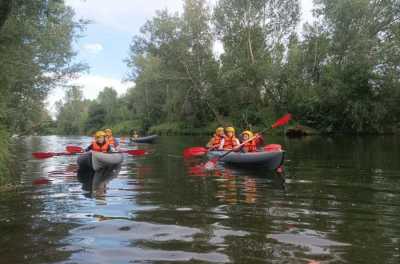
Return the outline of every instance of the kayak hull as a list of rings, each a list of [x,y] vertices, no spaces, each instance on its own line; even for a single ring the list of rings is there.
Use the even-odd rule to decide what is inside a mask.
[[[105,169],[115,167],[121,164],[123,161],[124,156],[120,153],[110,153],[92,152],[92,160],[93,168],[96,172],[98,170]]]
[[[117,176],[120,170],[123,159],[123,154],[119,153],[110,153],[90,152],[86,152],[78,157],[77,164],[78,162],[78,179],[83,185],[83,189],[89,191],[95,190],[99,188],[99,186],[107,180]]]
[[[137,139],[131,138],[131,142],[138,143],[153,143],[158,139],[158,135],[151,135],[151,136],[136,138]]]
[[[220,159],[220,161],[227,164],[241,166],[245,167],[252,166],[259,166],[265,167],[271,170],[275,170],[280,167],[283,163],[284,159],[284,151],[280,151],[268,152],[263,151],[261,152],[244,153],[240,152],[233,152],[224,157]],[[223,155],[228,152],[224,151],[213,151],[208,153],[208,158],[214,158],[223,156]]]
[[[93,170],[94,171],[98,171],[98,170],[111,168],[119,166],[123,161],[124,158],[122,153],[111,153],[91,152],[87,152],[79,156],[77,162],[80,170],[87,171]]]

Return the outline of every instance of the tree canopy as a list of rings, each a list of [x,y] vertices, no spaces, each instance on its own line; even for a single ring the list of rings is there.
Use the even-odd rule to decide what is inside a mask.
[[[145,130],[161,128],[199,131],[219,125],[232,125],[244,128],[262,127],[284,113],[292,111],[297,121],[324,132],[365,133],[397,132],[398,118],[400,46],[400,1],[342,0],[338,1],[314,0],[314,23],[304,25],[300,34],[300,0],[218,0],[212,10],[205,0],[184,0],[182,14],[161,10],[144,24],[139,33],[133,37],[126,62],[130,72],[126,78],[136,84],[124,95],[119,97],[111,89],[106,89],[90,106],[86,131],[109,126],[116,126],[124,130],[141,128]],[[215,51],[215,45],[224,46],[220,56]]]

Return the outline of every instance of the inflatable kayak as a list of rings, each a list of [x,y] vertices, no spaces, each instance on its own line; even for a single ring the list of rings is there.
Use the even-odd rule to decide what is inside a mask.
[[[151,135],[151,136],[136,138],[131,138],[131,142],[140,143],[153,143],[157,140],[158,136],[159,135]]]
[[[91,170],[96,171],[103,169],[113,168],[119,166],[123,161],[123,154],[119,153],[111,153],[91,152],[87,152],[78,157],[78,158],[77,162],[80,170],[87,171]]]
[[[123,155],[120,153],[109,153],[91,152],[87,152],[79,156],[77,161],[79,166],[77,175],[78,179],[82,184],[82,188],[87,191],[92,191],[96,190],[101,187],[101,185],[118,175],[120,170],[123,159]]]
[[[271,170],[275,170],[276,169],[283,164],[284,158],[284,151],[276,151],[270,152],[264,151],[248,153],[236,152],[232,152],[226,156],[220,159],[221,162],[233,165],[244,166],[262,166],[267,168]],[[219,157],[225,154],[225,151],[212,151],[208,153],[208,157],[211,158]]]

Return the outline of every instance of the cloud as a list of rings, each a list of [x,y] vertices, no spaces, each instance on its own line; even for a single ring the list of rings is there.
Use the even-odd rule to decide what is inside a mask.
[[[99,43],[88,43],[83,45],[83,49],[87,52],[92,54],[96,54],[102,51],[103,50],[103,46]]]
[[[83,91],[84,97],[88,99],[95,99],[98,95],[103,89],[105,87],[113,87],[118,93],[120,95],[124,94],[127,90],[129,88],[133,86],[133,83],[129,82],[123,82],[117,79],[105,76],[95,75],[87,74],[89,75],[82,75],[79,79],[71,81],[71,84],[81,86]]]
[[[120,0],[116,1],[104,0],[88,0],[84,1],[80,0],[66,0],[66,3],[74,9],[78,18],[88,19],[99,25],[106,27],[110,29],[123,32],[134,33],[138,32],[139,27],[143,24],[145,20],[149,19],[154,16],[156,10],[164,9],[166,8],[172,12],[182,11],[183,0]]]
[[[301,19],[302,23],[307,23],[305,22],[311,23],[315,20],[313,17],[313,13],[312,13],[314,6],[313,1],[309,0],[301,0],[302,14]]]
[[[134,83],[130,82],[123,82],[118,79],[106,76],[86,74],[75,80],[72,80],[67,84],[72,85],[76,85],[82,87],[84,98],[89,99],[93,99],[97,98],[98,94],[106,87],[112,87],[117,91],[119,95],[125,94],[128,89],[134,86]],[[55,102],[62,100],[64,96],[65,90],[61,88],[57,88],[50,93],[47,99],[47,107],[50,112],[54,117],[55,114]]]

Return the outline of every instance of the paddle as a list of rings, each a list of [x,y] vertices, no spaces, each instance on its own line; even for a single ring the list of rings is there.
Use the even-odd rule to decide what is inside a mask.
[[[188,158],[192,157],[205,155],[209,150],[203,147],[193,147],[191,148],[185,149],[183,153],[184,158]]]
[[[60,153],[50,152],[35,152],[31,154],[33,155],[33,157],[37,159],[45,159],[54,157],[59,156],[67,156],[75,154],[76,153],[64,152]]]
[[[205,169],[210,170],[214,169],[218,161],[222,159],[231,153],[235,151],[239,150],[246,144],[258,138],[260,136],[258,135],[257,135],[253,137],[240,144],[239,146],[229,151],[224,154],[209,161],[205,164]],[[259,133],[260,134],[266,133],[268,131],[285,125],[292,119],[292,115],[289,113],[284,116],[278,120],[270,127]]]
[[[117,153],[126,154],[134,156],[142,156],[148,154],[145,150],[120,150],[122,151],[113,152],[109,153],[112,154]],[[72,154],[82,153],[84,152],[83,148],[82,148],[78,146],[68,146],[66,150]]]
[[[83,148],[82,148],[78,146],[67,146],[66,148],[67,152],[72,153],[82,153],[84,152]]]

